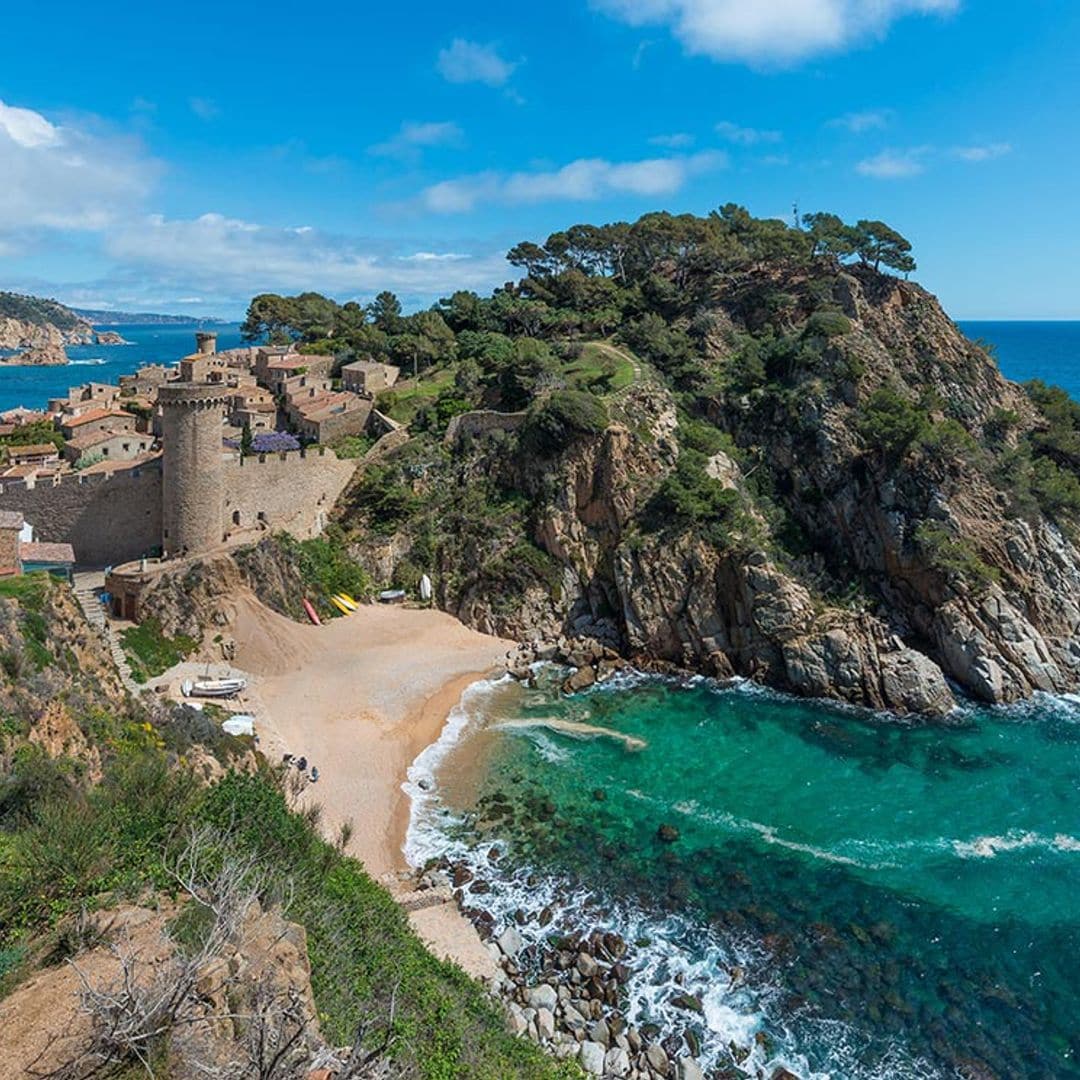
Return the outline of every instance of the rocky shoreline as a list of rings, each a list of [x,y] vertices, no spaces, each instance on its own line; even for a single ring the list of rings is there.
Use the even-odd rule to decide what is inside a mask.
[[[668,1003],[687,1015],[687,1024],[663,1030],[657,1023],[633,1024],[627,1018],[627,986],[636,965],[634,947],[616,933],[599,929],[563,934],[554,931],[555,911],[549,906],[539,914],[538,925],[554,930],[545,944],[529,943],[518,927],[527,921],[524,911],[516,912],[516,921],[500,928],[490,913],[469,903],[469,895],[486,893],[492,886],[466,863],[440,858],[416,874],[416,893],[434,890],[449,894],[479,934],[502,973],[490,987],[506,1010],[508,1031],[531,1040],[560,1060],[574,1059],[588,1076],[627,1080],[738,1080],[747,1075],[744,1067],[756,1049],[769,1053],[769,1036],[758,1031],[751,1046],[728,1045],[720,1056],[727,1060],[707,1068],[692,1021],[702,1017],[702,998],[689,990],[675,993]],[[782,1066],[756,1074],[764,1080],[798,1080],[797,1076]],[[732,987],[737,987],[745,975],[737,966],[728,972]],[[497,847],[492,847],[487,856],[493,863],[501,856]]]

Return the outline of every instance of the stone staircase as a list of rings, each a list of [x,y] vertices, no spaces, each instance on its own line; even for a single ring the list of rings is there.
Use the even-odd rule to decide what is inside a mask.
[[[126,655],[113,632],[100,599],[100,594],[104,585],[104,575],[99,573],[75,574],[74,587],[74,594],[88,622],[99,634],[107,645],[123,684],[130,693],[137,695],[142,688],[134,681]]]

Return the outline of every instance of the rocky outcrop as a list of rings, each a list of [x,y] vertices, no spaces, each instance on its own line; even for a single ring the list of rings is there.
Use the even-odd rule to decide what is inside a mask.
[[[725,557],[699,541],[686,539],[673,547],[623,545],[615,556],[615,576],[631,655],[656,658],[723,678],[741,674],[806,696],[830,696],[868,707],[932,714],[944,714],[956,704],[939,667],[925,656],[904,645],[880,620],[865,614],[852,614],[815,605],[806,588],[776,568],[762,551],[743,557]]]
[[[0,350],[17,350],[14,355],[0,358],[0,362],[21,365],[53,365],[66,364],[68,360],[65,350],[66,345],[91,343],[94,339],[94,333],[89,324],[79,321],[69,328],[63,329],[49,322],[37,322],[0,315]]]
[[[94,343],[102,346],[125,345],[130,344],[118,332],[109,330],[98,330],[94,332]]]

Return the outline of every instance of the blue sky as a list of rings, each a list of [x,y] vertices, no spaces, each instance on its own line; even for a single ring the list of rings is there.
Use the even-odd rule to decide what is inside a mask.
[[[792,206],[887,220],[913,240],[920,267],[917,276],[959,318],[1080,318],[1077,275],[1080,84],[1080,4],[1066,0],[555,0],[533,6],[471,2],[329,5],[189,0],[184,6],[76,3],[9,6],[3,17],[8,48],[0,65],[0,286],[92,305],[239,316],[253,292],[315,289],[345,299],[392,287],[413,307],[463,286],[485,291],[510,277],[505,248],[576,222],[630,219],[653,208],[700,213],[733,200],[761,215],[790,216]]]

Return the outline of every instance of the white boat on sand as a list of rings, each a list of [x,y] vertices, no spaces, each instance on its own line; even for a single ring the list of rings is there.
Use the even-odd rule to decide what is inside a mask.
[[[223,698],[234,697],[246,688],[246,680],[239,678],[223,678],[225,679],[185,680],[181,685],[181,689],[185,697],[216,697]]]

